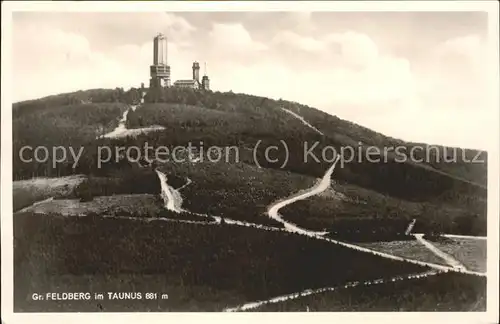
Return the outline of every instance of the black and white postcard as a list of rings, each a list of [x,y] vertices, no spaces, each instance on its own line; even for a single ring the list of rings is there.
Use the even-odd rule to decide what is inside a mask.
[[[498,321],[499,133],[498,80],[498,2],[420,2],[332,1],[310,2],[195,1],[51,2],[2,2],[1,211],[2,257],[2,323],[36,323],[183,322],[324,321],[330,323],[422,323],[493,323]]]

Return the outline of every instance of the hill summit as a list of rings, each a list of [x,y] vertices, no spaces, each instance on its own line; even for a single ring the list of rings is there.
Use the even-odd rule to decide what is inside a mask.
[[[322,159],[304,161],[304,142],[319,158],[328,147],[338,152],[349,147],[355,156],[335,172],[335,181],[345,186],[350,186],[397,201],[444,206],[465,211],[458,214],[481,219],[480,232],[485,231],[486,205],[487,153],[481,151],[435,146],[430,150],[414,150],[414,159],[399,160],[394,148],[409,152],[416,147],[430,147],[424,144],[405,142],[382,134],[299,103],[229,92],[198,91],[184,88],[169,87],[145,89],[144,103],[132,110],[131,105],[137,106],[141,96],[142,89],[97,89],[57,95],[13,104],[14,180],[43,176],[63,176],[77,173],[103,176],[118,171],[123,161],[97,169],[96,162],[96,145],[141,145],[147,142],[151,145],[181,146],[190,143],[196,145],[240,148],[243,163],[256,168],[255,158],[249,153],[258,141],[264,145],[254,153],[259,159],[258,167],[318,178],[322,176],[332,162]],[[43,162],[22,162],[18,153],[26,145],[33,147],[41,146],[86,147],[75,168],[70,161],[53,166],[52,156]],[[141,134],[137,136],[124,138],[97,138],[117,127],[126,111],[125,125],[129,130],[161,125],[161,131]],[[278,151],[272,161],[263,159],[265,147],[279,146],[286,142],[288,152]],[[379,161],[374,163],[363,157],[371,147],[379,150]],[[437,213],[428,206],[426,213]],[[470,163],[475,157],[479,163]],[[451,161],[450,153],[457,157]]]

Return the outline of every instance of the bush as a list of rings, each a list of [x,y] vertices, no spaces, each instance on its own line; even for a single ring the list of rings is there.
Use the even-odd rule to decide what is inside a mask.
[[[80,202],[85,202],[92,201],[94,196],[92,192],[92,188],[88,180],[83,181],[78,187],[75,188],[75,194],[76,198],[80,199]]]

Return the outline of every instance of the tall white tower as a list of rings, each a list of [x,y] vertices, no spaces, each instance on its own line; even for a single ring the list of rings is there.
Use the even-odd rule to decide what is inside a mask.
[[[167,65],[167,40],[166,36],[160,33],[154,39],[153,45],[154,49],[154,54],[153,65]]]
[[[158,87],[162,86],[162,81],[164,86],[170,86],[170,67],[167,63],[167,53],[168,45],[166,36],[160,33],[153,39],[153,65],[150,66],[150,74],[151,78],[150,83],[150,87]]]

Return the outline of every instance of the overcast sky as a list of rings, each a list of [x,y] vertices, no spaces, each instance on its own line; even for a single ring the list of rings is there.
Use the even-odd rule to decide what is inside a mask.
[[[138,87],[143,81],[147,86],[149,66],[152,62],[152,39],[158,31],[168,36],[168,62],[171,67],[173,80],[190,78],[192,61],[206,62],[212,90],[240,92],[300,102],[371,128],[385,134],[406,140],[475,148],[485,148],[483,127],[492,116],[486,101],[487,67],[485,61],[488,26],[487,14],[479,12],[419,12],[382,12],[358,13],[348,12],[280,13],[276,12],[148,13],[17,13],[13,17],[13,100],[18,101],[66,92],[93,88]]]

